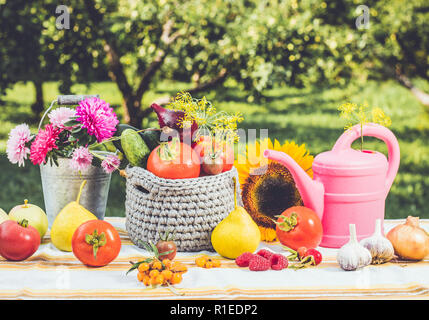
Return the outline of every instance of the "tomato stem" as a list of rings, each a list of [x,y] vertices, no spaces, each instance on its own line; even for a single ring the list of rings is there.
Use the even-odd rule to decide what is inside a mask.
[[[86,234],[85,237],[85,242],[93,247],[93,251],[94,259],[98,258],[97,257],[97,252],[99,248],[105,245],[107,241],[106,238],[105,233],[103,232],[100,234],[99,235],[97,230],[96,228],[92,234]]]
[[[282,218],[282,221],[280,222],[276,221],[275,223],[279,226],[279,229],[286,232],[290,231],[294,229],[298,223],[297,217],[297,213],[296,212],[292,212],[290,217],[282,216],[284,215],[277,216]]]

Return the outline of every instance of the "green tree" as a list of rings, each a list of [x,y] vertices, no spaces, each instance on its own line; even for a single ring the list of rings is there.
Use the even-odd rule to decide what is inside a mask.
[[[414,85],[413,80],[417,78],[429,80],[428,56],[429,50],[429,3],[424,0],[403,1],[397,0],[366,1],[365,4],[369,10],[369,25],[365,28],[357,28],[356,23],[357,17],[364,13],[357,8],[359,3],[353,0],[339,0],[341,1],[326,2],[322,9],[315,11],[315,17],[320,20],[322,24],[327,25],[330,32],[324,34],[323,40],[331,51],[327,56],[336,57],[336,65],[347,71],[348,76],[344,79],[365,79],[370,78],[379,80],[394,79],[410,90],[414,95],[424,106],[429,107],[429,95]]]
[[[4,94],[6,89],[18,81],[31,81],[34,85],[36,98],[32,108],[36,117],[44,110],[43,83],[50,80],[58,81],[61,93],[70,93],[70,86],[75,82],[89,82],[98,76],[106,75],[103,63],[91,54],[93,46],[97,43],[92,41],[91,35],[83,30],[61,30],[56,27],[56,12],[57,2],[52,0],[35,0],[30,2],[25,0],[7,0],[0,4],[0,71],[1,75],[0,86],[0,93]],[[83,51],[82,48],[86,48],[90,53]],[[79,9],[74,13],[79,16]]]

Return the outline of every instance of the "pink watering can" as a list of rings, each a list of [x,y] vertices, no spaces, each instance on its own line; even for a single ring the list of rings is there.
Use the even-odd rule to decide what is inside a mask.
[[[358,240],[371,236],[374,230],[376,219],[384,220],[385,200],[398,170],[400,159],[400,151],[398,141],[392,132],[384,126],[371,123],[363,126],[363,136],[371,136],[383,140],[388,146],[388,161],[382,153],[368,150],[359,151],[351,148],[352,142],[361,137],[361,128],[358,124],[342,134],[335,144],[331,151],[324,152],[316,156],[313,162],[313,179],[289,156],[285,153],[268,149],[264,151],[264,156],[272,160],[277,161],[287,167],[292,175],[303,200],[305,206],[316,212],[322,222],[323,228],[323,236],[320,246],[334,248],[339,248],[349,241],[349,224],[355,224]]]

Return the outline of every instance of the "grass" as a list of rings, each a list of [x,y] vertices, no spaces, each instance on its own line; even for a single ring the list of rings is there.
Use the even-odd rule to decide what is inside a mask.
[[[264,101],[253,103],[239,86],[229,83],[226,89],[211,92],[206,96],[214,102],[219,109],[232,112],[239,111],[243,113],[245,119],[240,126],[245,129],[269,129],[269,138],[281,140],[293,140],[299,144],[304,143],[313,155],[332,148],[333,144],[343,131],[344,122],[338,117],[337,107],[343,102],[350,101],[357,103],[368,102],[369,106],[381,106],[392,119],[391,129],[397,137],[401,148],[401,163],[398,174],[386,201],[386,218],[402,218],[411,215],[429,219],[429,212],[426,208],[426,199],[429,199],[429,144],[429,117],[408,90],[401,87],[394,82],[369,82],[364,85],[351,84],[345,88],[330,88],[326,89],[310,88],[299,89],[283,87],[266,91]],[[18,84],[8,92],[4,99],[4,105],[0,106],[0,169],[2,173],[0,177],[0,206],[7,211],[25,198],[40,206],[44,207],[39,169],[29,163],[22,169],[10,164],[4,154],[8,132],[18,123],[28,122],[35,131],[38,124],[36,119],[31,120],[30,106],[34,98],[33,87],[25,84]],[[124,216],[125,180],[115,172],[112,179],[106,216]],[[121,97],[114,83],[95,83],[88,87],[80,85],[74,87],[75,92],[84,93],[97,93],[112,105],[121,117]],[[188,86],[182,83],[164,82],[145,96],[144,105],[149,105],[154,98],[168,94],[172,94]],[[370,138],[365,138],[365,147],[387,153],[387,149],[383,142]],[[44,88],[47,104],[55,98],[58,93],[55,83],[47,83]],[[151,115],[145,122],[144,126],[156,126],[155,116]]]

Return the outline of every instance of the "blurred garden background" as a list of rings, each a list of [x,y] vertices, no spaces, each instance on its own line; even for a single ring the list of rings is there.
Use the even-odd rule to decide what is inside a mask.
[[[313,155],[331,148],[345,126],[337,109],[344,102],[363,103],[383,109],[392,119],[391,129],[400,141],[401,163],[398,174],[386,202],[386,218],[404,218],[409,215],[429,218],[426,202],[429,198],[429,3],[425,0],[338,1],[284,0],[191,0],[187,1],[73,0],[60,7],[58,1],[43,0],[0,0],[0,207],[7,211],[25,199],[44,208],[39,168],[27,161],[24,168],[10,164],[5,153],[9,130],[25,121],[35,133],[41,116],[58,94],[98,94],[114,107],[122,123],[129,123],[140,128],[158,125],[155,116],[148,108],[152,102],[165,103],[180,90],[187,90],[195,97],[206,96],[218,109],[242,113],[245,119],[239,126],[246,129],[269,129],[269,138],[304,143]],[[124,216],[125,180],[117,173],[113,174],[106,216]],[[366,139],[365,147],[386,152],[386,146],[374,139]]]

